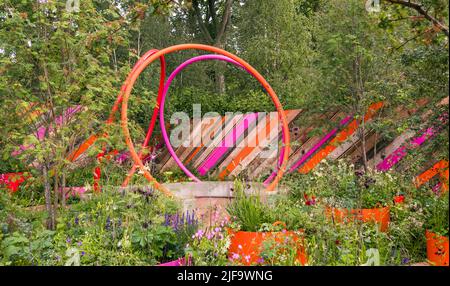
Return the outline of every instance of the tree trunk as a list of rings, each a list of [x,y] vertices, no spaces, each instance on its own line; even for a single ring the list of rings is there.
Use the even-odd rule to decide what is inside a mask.
[[[47,162],[44,162],[43,167],[43,168],[44,190],[46,210],[48,214],[47,223],[47,228],[50,230],[54,230],[55,228],[54,210],[52,202],[51,190],[51,186],[50,181],[48,175],[48,169]]]
[[[364,117],[361,122],[360,133],[360,137],[362,150],[361,150],[363,162],[364,171],[367,173],[367,154],[366,149],[365,132],[366,128],[365,127],[365,122]]]
[[[216,62],[215,79],[217,91],[220,94],[224,94],[226,90],[225,84],[225,80],[224,71],[226,67],[226,63],[221,61],[218,61]],[[221,43],[214,45],[219,48],[224,49],[224,45]]]
[[[226,40],[226,31],[230,21],[231,15],[231,11],[233,0],[226,0],[224,4],[222,18],[219,25],[218,18],[218,9],[215,4],[215,1],[211,0],[207,2],[208,8],[207,14],[204,18],[200,8],[200,4],[198,0],[193,0],[192,4],[199,28],[204,38],[207,43],[219,48],[224,49]],[[225,78],[224,73],[225,67],[225,63],[221,62],[217,62],[215,70],[215,80],[217,92],[221,94],[225,93]]]
[[[61,205],[63,209],[65,209],[66,203],[66,194],[65,190],[66,184],[66,177],[65,173],[62,174],[61,191]]]

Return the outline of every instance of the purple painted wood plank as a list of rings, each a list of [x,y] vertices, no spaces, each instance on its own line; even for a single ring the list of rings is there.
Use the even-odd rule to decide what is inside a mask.
[[[217,148],[215,148],[208,158],[199,166],[198,171],[200,175],[204,176],[210,169],[214,167],[223,155],[230,149],[234,146],[237,140],[245,131],[249,126],[251,124],[255,121],[258,116],[257,112],[256,113],[248,114],[244,116],[243,120],[234,128],[227,135],[222,141]],[[231,142],[231,146],[226,146]]]

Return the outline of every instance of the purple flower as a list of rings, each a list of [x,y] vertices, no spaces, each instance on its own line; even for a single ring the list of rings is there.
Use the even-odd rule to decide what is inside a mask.
[[[76,225],[80,224],[79,223],[79,220],[78,215],[76,218],[75,216],[74,223]]]
[[[80,242],[79,240],[77,243],[78,246],[81,246],[82,244],[81,240]]]
[[[355,175],[358,177],[362,177],[364,175],[364,171],[362,170],[357,170],[356,172],[355,170]]]
[[[69,237],[66,239],[66,243],[71,243],[71,239]]]
[[[169,226],[170,223],[170,219],[169,214],[166,213],[165,215],[165,219],[164,226]]]
[[[83,250],[81,253],[81,256],[84,256],[85,254],[85,252]]]
[[[111,226],[111,220],[109,216],[108,216],[106,220],[105,228],[106,230],[110,230]]]
[[[203,237],[204,233],[204,231],[200,229],[195,233],[194,238],[202,239],[201,238]]]
[[[403,258],[401,263],[404,264],[406,264],[410,262],[410,259],[408,258]]]

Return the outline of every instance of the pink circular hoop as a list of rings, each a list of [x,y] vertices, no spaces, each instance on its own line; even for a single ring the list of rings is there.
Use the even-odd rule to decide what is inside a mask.
[[[177,67],[171,74],[168,78],[165,84],[161,99],[160,106],[160,126],[163,139],[168,150],[172,157],[176,163],[183,171],[189,178],[196,182],[200,182],[202,181],[189,171],[179,158],[175,152],[172,146],[166,130],[164,114],[165,100],[167,96],[170,86],[174,78],[184,69],[188,66],[196,62],[208,60],[216,60],[225,61],[243,69],[248,73],[254,77],[253,74],[240,64],[234,60],[226,56],[220,55],[216,55],[212,54],[210,55],[205,55],[194,57],[186,61]],[[284,153],[284,145],[280,154],[279,162],[282,162]],[[278,172],[274,170],[273,174],[275,177]],[[284,129],[283,131],[283,143],[284,141]]]

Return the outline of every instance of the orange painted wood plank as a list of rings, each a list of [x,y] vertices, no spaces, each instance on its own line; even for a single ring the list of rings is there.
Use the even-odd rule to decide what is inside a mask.
[[[261,128],[261,130],[257,130],[254,134],[257,139],[262,138],[262,142],[258,142],[258,144],[253,144],[254,146],[245,146],[239,153],[227,166],[219,175],[219,179],[223,180],[226,176],[230,175],[235,176],[251,162],[256,156],[258,152],[262,149],[260,145],[264,146],[266,142],[270,137],[272,130],[270,127],[274,125],[278,122],[278,118],[277,114],[274,116],[270,116],[271,117],[268,121],[266,116],[266,123],[265,128]],[[285,113],[289,124],[300,112],[300,110],[286,110]],[[239,165],[241,170],[235,170]],[[277,135],[281,131],[277,130]],[[278,130],[278,125],[275,126]]]
[[[418,188],[430,180],[437,175],[443,173],[444,177],[445,175],[444,170],[449,168],[449,162],[445,160],[441,160],[435,164],[430,168],[419,175],[415,178],[415,184],[417,188]],[[448,169],[447,171],[447,181],[448,179]]]
[[[219,165],[217,169],[216,173],[217,177],[231,162],[245,147],[236,146],[233,150]],[[250,138],[256,137],[258,129],[258,126],[256,126],[256,127],[251,130],[247,137]],[[262,120],[260,116],[258,119],[258,123],[257,124],[259,125]],[[265,117],[268,117],[266,115],[264,118],[265,121]]]
[[[90,147],[95,143],[98,138],[98,136],[96,135],[91,135],[88,139],[83,142],[78,149],[73,152],[68,156],[68,160],[73,162],[74,161]]]
[[[210,138],[206,137],[207,142],[204,143],[205,147],[198,157],[193,161],[192,166],[197,169],[200,165],[221,142],[226,135],[233,130],[234,127],[244,118],[243,114],[232,116],[224,116],[230,118],[225,119],[225,123],[223,128],[218,128],[217,132],[220,131],[220,134],[215,134],[214,138]]]
[[[309,172],[318,164],[329,155],[332,151],[336,149],[338,145],[346,140],[357,130],[358,126],[358,120],[353,120],[344,130],[337,134],[335,138],[331,140],[331,141],[328,145],[318,152],[308,161],[300,168],[299,167],[299,172],[305,174]],[[371,105],[368,110],[363,120],[367,122],[372,118],[379,109],[383,106],[383,102],[379,102]]]
[[[189,164],[195,156],[197,156],[204,146],[204,141],[206,141],[202,139],[207,137],[210,138],[214,135],[214,131],[218,126],[222,126],[226,118],[223,116],[219,119],[217,119],[213,121],[211,120],[209,124],[205,124],[207,125],[206,130],[206,132],[203,132],[200,146],[196,146],[191,154],[184,161],[184,158],[180,158],[180,160],[183,160],[185,165]]]
[[[222,180],[232,172],[240,161],[241,160],[251,152],[255,147],[251,147],[247,146],[243,148],[242,148],[237,155],[232,158],[231,162],[221,171],[219,175],[219,179]],[[259,137],[260,138],[266,137],[268,132],[270,132],[269,126],[275,122],[278,118],[275,116],[267,121],[267,115],[265,118],[266,123],[265,128],[262,129],[264,130],[259,130],[261,132],[257,132],[258,128],[255,128],[256,132],[254,132],[254,135]]]

